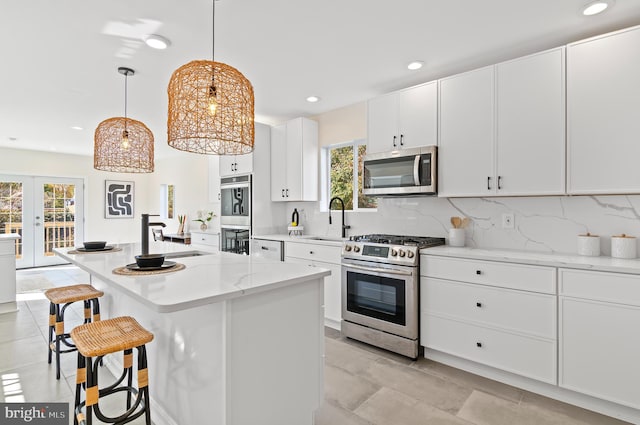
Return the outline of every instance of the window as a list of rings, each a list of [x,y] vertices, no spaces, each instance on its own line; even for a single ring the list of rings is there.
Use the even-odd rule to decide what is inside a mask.
[[[161,201],[160,212],[162,218],[170,219],[174,218],[175,198],[175,185],[161,184],[160,197]]]
[[[326,173],[326,184],[324,184],[326,196],[326,203],[322,203],[328,205],[329,200],[337,195],[344,201],[346,210],[352,210],[373,209],[377,207],[377,202],[376,198],[363,195],[362,190],[362,168],[362,163],[366,150],[366,145],[364,140],[356,140],[356,141],[329,146],[323,149],[323,157]],[[339,203],[334,203],[332,209],[340,209]]]

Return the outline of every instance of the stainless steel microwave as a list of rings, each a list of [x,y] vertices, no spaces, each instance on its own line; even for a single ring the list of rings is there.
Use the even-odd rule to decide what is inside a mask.
[[[365,155],[363,169],[363,194],[376,196],[397,195],[428,195],[437,193],[437,146],[425,146],[424,147],[412,148],[380,153],[376,153]]]

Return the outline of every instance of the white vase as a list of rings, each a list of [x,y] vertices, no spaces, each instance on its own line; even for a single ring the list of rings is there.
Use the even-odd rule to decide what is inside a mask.
[[[202,223],[200,226],[200,230],[205,231],[206,231],[208,227],[206,223]]]

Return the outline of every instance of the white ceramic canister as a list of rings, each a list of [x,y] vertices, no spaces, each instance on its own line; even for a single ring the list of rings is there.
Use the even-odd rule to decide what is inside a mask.
[[[456,247],[465,247],[465,228],[450,228],[449,231],[449,245]]]
[[[622,235],[611,236],[611,257],[616,258],[632,259],[637,257],[637,243],[635,237],[622,234]]]
[[[578,235],[577,245],[577,249],[578,255],[585,256],[600,256],[600,236],[594,235],[588,233],[584,235]]]

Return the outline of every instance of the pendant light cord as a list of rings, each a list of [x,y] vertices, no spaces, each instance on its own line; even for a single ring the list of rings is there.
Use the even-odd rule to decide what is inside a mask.
[[[212,56],[212,71],[211,86],[211,90],[215,97],[215,40],[215,4],[216,0],[212,0]]]
[[[125,120],[124,123],[125,131],[127,131],[127,92],[128,72],[125,72],[125,101],[124,116]]]

